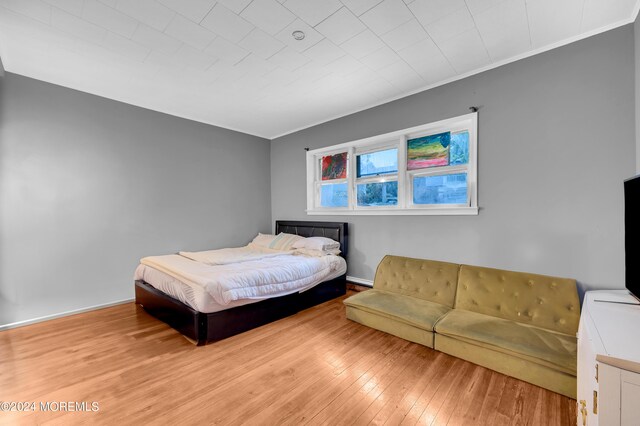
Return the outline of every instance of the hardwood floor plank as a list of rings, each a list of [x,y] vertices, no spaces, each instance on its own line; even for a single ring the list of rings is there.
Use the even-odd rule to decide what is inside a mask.
[[[520,417],[514,416],[515,423],[519,425],[534,425],[534,419],[535,411],[541,392],[541,388],[525,387],[523,394],[522,409]]]
[[[292,399],[287,405],[289,411],[284,419],[284,424],[298,424],[308,422],[326,407],[327,403],[334,401],[339,397],[356,382],[367,379],[370,375],[384,363],[389,355],[389,351],[381,351],[376,354],[375,361],[368,365],[364,363],[358,365],[352,370],[346,370],[338,375],[333,382],[317,382],[309,390],[305,391],[297,397]],[[393,346],[389,347],[394,351],[399,350],[404,344],[403,342],[394,342]],[[304,397],[312,395],[306,402]]]
[[[459,424],[482,424],[480,421],[481,412],[483,404],[489,393],[489,388],[492,382],[492,378],[495,377],[494,372],[486,368],[482,368],[482,376],[479,380],[479,385],[474,388],[472,392],[471,399],[465,404],[461,404],[461,405],[450,422],[454,425]]]
[[[468,377],[473,370],[478,366],[461,360],[455,360],[459,367],[453,367],[449,376],[444,384],[438,390],[425,409],[418,422],[421,424],[426,424],[431,425],[435,424],[439,414],[448,419],[447,414],[451,405],[455,405],[458,401],[457,396],[467,381],[462,379]]]
[[[477,419],[482,401],[486,395],[487,389],[490,383],[491,371],[480,366],[476,366],[463,393],[458,396],[459,402],[445,423],[439,412],[437,424],[458,425],[462,425],[477,424]]]
[[[418,373],[418,380],[413,387],[405,395],[389,414],[382,424],[396,425],[401,423],[416,403],[427,387],[433,386],[435,382],[434,378],[439,371],[439,369],[443,362],[442,359],[448,356],[440,352],[433,351],[434,359],[422,368],[424,369]],[[385,413],[379,413],[373,421],[379,424],[378,416],[381,420]],[[390,411],[387,408],[386,412]]]
[[[483,402],[481,406],[480,413],[478,417],[478,424],[483,424],[492,425],[497,414],[497,408],[505,388],[508,377],[504,375],[494,372],[492,372],[489,386]]]
[[[560,423],[565,424],[569,424],[575,422],[577,417],[577,403],[575,400],[571,400],[570,399],[571,403],[567,404],[565,400],[561,397],[557,399],[557,405],[559,406],[560,416]]]
[[[403,425],[413,425],[417,424],[421,416],[431,401],[452,371],[460,365],[456,358],[443,354],[444,359],[432,383],[428,384],[427,386],[420,395],[415,403],[400,424]]]
[[[406,392],[417,382],[420,376],[419,371],[426,363],[431,363],[427,360],[435,358],[434,352],[428,348],[418,348],[421,349],[408,359],[400,374],[385,387],[379,387],[379,392],[376,392],[371,396],[369,405],[360,415],[356,417],[356,409],[343,419],[352,424],[364,425],[371,424],[383,424],[384,414],[379,412],[388,404],[394,404],[403,397]],[[377,422],[373,421],[378,414],[382,414]]]
[[[402,402],[407,400],[407,396],[417,387],[423,388],[426,380],[431,376],[430,372],[434,371],[435,361],[438,357],[440,353],[428,348],[424,348],[414,363],[385,390],[368,409],[365,413],[359,417],[357,423],[362,424],[368,424],[383,425],[389,421],[392,413],[396,412],[400,407]],[[396,424],[400,422],[399,420],[391,420],[391,424]],[[414,402],[417,395],[414,394],[412,398]]]
[[[332,419],[338,419],[343,420],[342,416],[350,414],[356,417],[371,403],[373,395],[380,391],[380,386],[386,385],[387,381],[397,376],[404,368],[404,364],[408,359],[412,350],[417,350],[409,342],[405,342],[399,349],[386,355],[383,363],[375,370],[366,373],[353,382],[348,388],[332,401],[323,408],[318,414],[311,419],[308,424],[314,425],[321,424],[329,424]]]
[[[311,381],[326,374],[334,375],[335,368],[343,368],[342,361],[337,361],[349,353],[350,345],[342,339],[336,339],[341,333],[334,333],[333,339],[320,341],[321,345],[314,345],[304,356],[300,357],[293,353],[291,357],[284,357],[270,365],[272,372],[267,376],[263,375],[264,383],[259,380],[250,380],[248,384],[250,389],[258,389],[257,395],[253,399],[254,405],[246,409],[237,403],[235,412],[228,409],[225,413],[225,418],[234,423],[244,422],[249,418],[263,415],[262,411],[265,406],[278,404],[280,398],[283,398],[301,388],[308,386]],[[368,334],[364,334],[353,340],[354,345],[359,344]],[[278,380],[279,376],[283,379],[281,384]],[[362,355],[358,351],[356,356]],[[263,387],[268,390],[262,391]],[[351,351],[352,355],[356,351]]]
[[[363,352],[353,347],[345,356],[344,364],[330,372],[316,377],[309,377],[308,383],[303,383],[279,401],[272,402],[267,408],[248,420],[248,424],[262,424],[265,419],[274,419],[279,424],[296,424],[308,420],[308,415],[313,416],[323,408],[327,398],[334,399],[355,380],[373,368],[384,359],[384,353],[380,349],[400,347],[401,342],[390,341],[368,333],[361,333],[366,337],[360,344],[372,346]]]
[[[363,326],[346,319],[341,298],[256,329],[203,347],[196,347],[177,332],[133,304],[122,305],[0,332],[0,400],[46,402],[72,401],[99,402],[99,412],[64,411],[0,412],[0,425],[150,424],[284,424],[417,424],[575,424],[575,401],[436,351]]]
[[[317,323],[321,328],[316,329],[313,337],[306,339],[301,345],[299,339],[291,339],[279,346],[272,347],[271,350],[263,349],[257,357],[255,352],[251,352],[253,358],[245,356],[248,354],[240,349],[229,354],[229,359],[218,358],[202,371],[204,375],[210,375],[212,379],[208,386],[208,391],[177,398],[178,407],[167,416],[163,416],[162,420],[177,421],[195,416],[199,406],[208,405],[210,412],[219,414],[212,421],[217,424],[225,423],[224,419],[231,420],[238,410],[245,406],[243,401],[256,399],[267,389],[282,386],[289,380],[296,370],[291,367],[300,354],[308,355],[316,342],[326,342],[327,337],[334,331],[341,329],[340,325],[334,321],[322,321]],[[291,333],[305,333],[308,328],[307,324],[291,329]],[[234,393],[228,393],[225,386],[232,379],[234,383]],[[280,369],[276,368],[278,364],[285,365]],[[222,375],[216,372],[226,370]]]
[[[507,380],[503,393],[497,408],[497,413],[494,419],[494,424],[499,425],[506,425],[516,423],[522,409],[522,394],[524,391],[523,382],[510,377]]]

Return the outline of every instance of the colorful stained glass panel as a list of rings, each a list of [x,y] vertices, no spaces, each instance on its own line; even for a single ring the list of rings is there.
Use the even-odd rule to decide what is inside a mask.
[[[322,156],[322,180],[346,179],[347,175],[347,152],[337,154],[328,156]]]
[[[451,132],[442,133],[418,138],[411,139],[407,141],[407,169],[411,170],[441,166],[447,166],[449,163],[449,148],[451,141]]]

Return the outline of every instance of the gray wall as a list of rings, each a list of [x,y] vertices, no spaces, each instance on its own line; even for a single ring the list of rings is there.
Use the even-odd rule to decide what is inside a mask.
[[[634,174],[635,165],[634,94],[629,88],[634,86],[634,38],[632,26],[626,26],[591,38],[406,98],[276,139],[271,142],[272,219],[299,219],[344,220],[350,223],[349,275],[372,280],[378,261],[388,253],[577,278],[583,289],[624,287],[623,208],[622,180]],[[467,113],[470,105],[479,105],[479,203],[481,210],[479,216],[305,216],[305,154],[303,147],[318,148],[388,132]]]
[[[635,121],[636,143],[636,172],[640,175],[640,15],[638,15],[633,25],[634,30],[635,62]]]
[[[2,59],[0,56],[0,77],[3,77],[5,72],[3,62],[2,64]]]
[[[133,297],[133,272],[140,258],[149,255],[245,244],[259,231],[270,231],[270,188],[269,141],[260,138],[151,111],[12,74],[7,72],[0,82],[0,325],[116,301]]]

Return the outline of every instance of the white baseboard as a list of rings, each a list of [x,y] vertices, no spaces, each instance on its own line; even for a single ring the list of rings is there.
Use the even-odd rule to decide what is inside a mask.
[[[371,287],[373,287],[373,281],[360,278],[351,276],[346,276],[347,281],[357,284],[366,286]]]
[[[133,302],[135,299],[127,299],[88,307],[59,313],[16,322],[2,325],[0,325],[0,331],[11,329],[58,318],[105,308],[127,303]]]

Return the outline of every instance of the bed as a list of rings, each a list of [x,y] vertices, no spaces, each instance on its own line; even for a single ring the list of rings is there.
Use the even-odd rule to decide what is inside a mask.
[[[331,276],[325,281],[304,290],[256,301],[236,301],[223,307],[214,306],[212,302],[203,301],[199,303],[177,300],[182,297],[173,297],[141,279],[135,280],[135,301],[148,313],[171,326],[197,345],[201,345],[226,338],[294,314],[300,311],[346,294],[346,272],[338,276]],[[348,224],[337,222],[276,221],[275,234],[284,233],[299,235],[304,237],[317,236],[327,237],[340,242],[342,258],[346,259],[348,251]],[[192,306],[207,306],[208,312],[201,312]],[[147,272],[157,274],[158,270]]]

